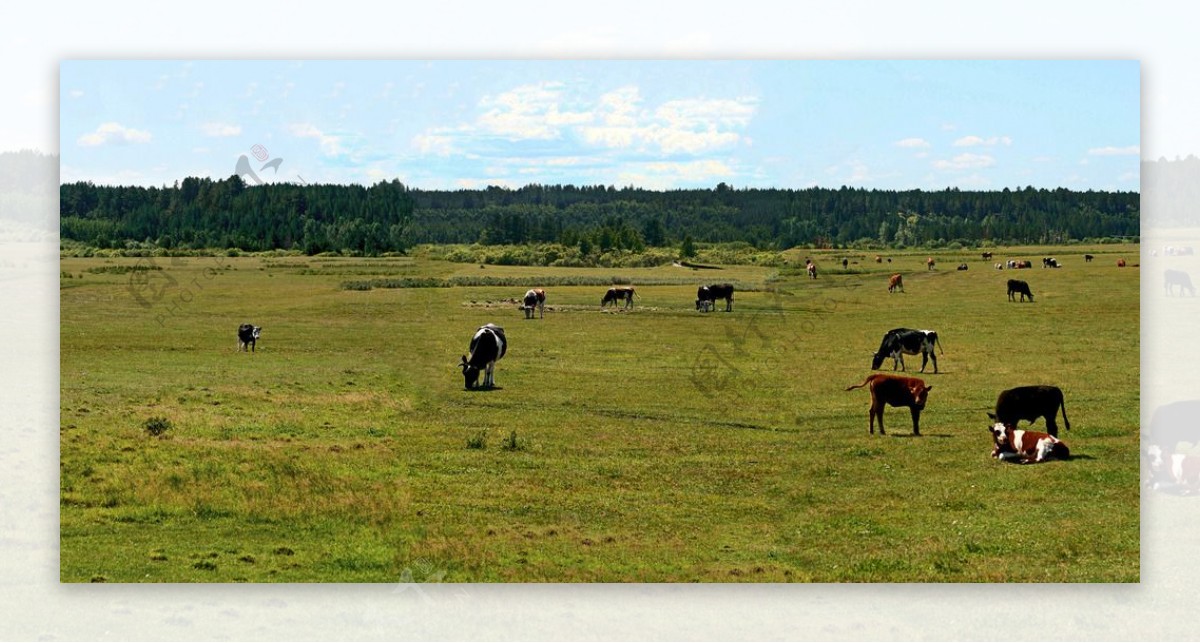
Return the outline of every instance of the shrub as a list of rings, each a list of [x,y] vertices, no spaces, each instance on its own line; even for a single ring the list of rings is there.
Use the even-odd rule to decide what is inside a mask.
[[[486,445],[487,429],[480,431],[475,435],[467,439],[467,449],[485,449]]]
[[[501,448],[506,451],[522,451],[526,449],[526,442],[518,438],[515,430],[513,430],[502,442]]]
[[[157,437],[161,436],[172,427],[172,423],[168,419],[160,417],[152,417],[144,422],[143,427],[147,434],[153,437]]]

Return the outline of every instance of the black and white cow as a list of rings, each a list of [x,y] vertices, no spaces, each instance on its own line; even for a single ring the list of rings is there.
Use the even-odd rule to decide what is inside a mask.
[[[1008,291],[1008,299],[1016,302],[1015,295],[1020,294],[1020,301],[1024,302],[1027,296],[1032,303],[1034,299],[1027,282],[1020,280],[1011,279],[1007,281]]]
[[[1002,391],[998,397],[994,413],[988,413],[989,418],[998,423],[1015,427],[1020,419],[1034,422],[1040,417],[1045,417],[1048,435],[1057,437],[1058,431],[1056,421],[1057,413],[1061,410],[1065,426],[1069,431],[1070,427],[1066,413],[1064,395],[1059,387],[1040,385],[1018,387]]]
[[[531,319],[535,308],[539,311],[539,318],[544,318],[545,298],[545,293],[544,289],[538,288],[527,290],[522,301],[526,319]]]
[[[872,363],[872,370],[879,370],[885,358],[892,357],[894,371],[898,364],[901,371],[906,370],[903,361],[903,354],[915,355],[919,353],[922,357],[921,373],[925,370],[928,361],[932,359],[935,374],[939,372],[934,347],[941,347],[937,332],[932,330],[917,330],[902,328],[898,328],[889,331],[885,334],[878,350],[873,356]]]
[[[1044,257],[1042,260],[1043,264],[1043,268],[1058,268],[1059,266],[1056,258],[1050,257]]]
[[[732,302],[734,294],[734,286],[730,284],[712,284],[705,286],[700,286],[697,292],[696,309],[706,312],[714,308],[716,300],[721,299],[726,299],[726,312],[732,312]]]
[[[1173,295],[1173,286],[1179,286],[1180,297],[1187,291],[1191,296],[1195,296],[1195,289],[1188,273],[1182,271],[1167,269],[1164,274],[1164,285],[1167,296]]]
[[[257,339],[261,336],[261,327],[254,326],[250,324],[241,324],[238,329],[238,351],[240,352],[248,350],[254,353]]]
[[[507,349],[507,343],[503,329],[490,323],[479,328],[472,338],[469,345],[470,356],[464,355],[460,365],[464,378],[466,390],[476,388],[480,372],[484,371],[484,379],[482,387],[490,388],[495,386],[494,377],[495,362],[504,357]]]
[[[602,309],[610,302],[615,306],[618,301],[625,300],[625,308],[632,308],[635,295],[635,289],[631,286],[617,286],[608,289],[602,300]]]
[[[957,267],[956,270],[961,271],[965,271],[969,270],[968,264],[964,263],[960,263]]]

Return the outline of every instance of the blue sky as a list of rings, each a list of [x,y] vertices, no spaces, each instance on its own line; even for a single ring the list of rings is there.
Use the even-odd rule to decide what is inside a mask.
[[[803,188],[813,186],[894,189],[1000,189],[1007,187],[1138,190],[1140,74],[1138,61],[63,61],[60,70],[61,181],[89,180],[104,184],[164,185],[186,176],[228,177],[243,154],[262,181],[363,183],[395,178],[415,187],[435,189],[540,183],[631,185],[656,189],[715,186]],[[269,159],[283,159],[276,169],[261,167]]]

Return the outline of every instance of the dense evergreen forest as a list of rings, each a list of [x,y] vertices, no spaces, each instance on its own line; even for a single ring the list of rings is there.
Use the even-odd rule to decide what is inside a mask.
[[[238,248],[249,251],[287,249],[312,254],[329,251],[368,254],[399,251],[420,243],[520,244],[547,241],[588,251],[629,250],[675,245],[686,239],[702,242],[746,242],[761,249],[779,249],[801,245],[910,247],[961,244],[1057,243],[1139,235],[1139,193],[1027,188],[1003,191],[826,189],[735,189],[722,183],[713,188],[661,191],[605,186],[531,185],[516,189],[493,187],[477,190],[434,191],[411,188],[393,180],[371,186],[274,184],[249,187],[237,176],[222,180],[187,178],[172,187],[97,186],[90,183],[69,183],[60,187],[61,237],[97,247],[122,248],[136,244],[170,248]]]

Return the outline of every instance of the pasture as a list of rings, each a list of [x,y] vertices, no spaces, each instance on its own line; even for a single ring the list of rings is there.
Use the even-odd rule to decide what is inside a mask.
[[[893,263],[874,263],[873,252],[792,250],[784,267],[728,266],[721,270],[499,267],[406,258],[154,258],[156,270],[127,272],[145,259],[64,258],[61,262],[60,580],[126,582],[747,582],[1137,582],[1139,578],[1139,282],[1137,245],[999,249],[989,262],[973,251],[888,253]],[[1002,388],[1047,383],[1063,388],[1072,430],[1059,432],[1075,458],[1024,467],[992,460],[987,416]],[[940,374],[919,374],[920,356],[905,356],[909,372],[933,387],[915,439],[906,408],[886,409],[887,436],[867,434],[869,394],[844,388],[863,382],[883,332],[899,326],[936,329],[941,337]],[[504,327],[510,345],[491,390],[466,391],[457,365],[474,330],[488,321]],[[732,313],[694,310],[697,284],[740,283]],[[639,296],[632,311],[600,310],[603,284],[615,275],[633,281]],[[513,299],[537,284],[547,288],[546,319],[525,320]],[[264,328],[255,353],[236,353],[236,330],[244,322]],[[1004,286],[1009,278],[1028,280],[1036,303],[1010,303]],[[1033,269],[995,271],[991,264],[1012,257],[1034,260]],[[345,288],[374,281],[379,284],[455,283],[454,287]],[[888,294],[887,276],[903,273],[905,293]],[[804,256],[815,258],[819,278],[805,275]],[[1056,256],[1063,268],[1041,269],[1041,256]]]

